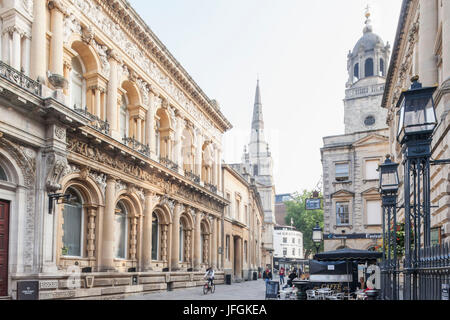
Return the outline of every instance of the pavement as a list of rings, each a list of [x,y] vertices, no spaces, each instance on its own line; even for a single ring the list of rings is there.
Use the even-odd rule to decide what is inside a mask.
[[[216,285],[215,291],[213,294],[209,292],[205,295],[201,286],[189,288],[175,289],[172,291],[168,291],[148,293],[132,295],[123,298],[123,300],[204,300],[265,300],[265,282],[261,279],[257,279],[259,280],[245,281],[238,283],[232,283],[231,285],[221,284]]]

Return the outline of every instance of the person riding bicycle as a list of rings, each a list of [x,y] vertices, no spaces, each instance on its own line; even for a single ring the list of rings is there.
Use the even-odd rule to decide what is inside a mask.
[[[206,271],[206,274],[205,272],[204,278],[207,278],[208,281],[210,286],[212,287],[213,285],[214,275],[214,271],[213,267],[209,267]]]

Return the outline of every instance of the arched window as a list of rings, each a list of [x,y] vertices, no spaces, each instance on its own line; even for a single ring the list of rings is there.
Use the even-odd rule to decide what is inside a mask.
[[[158,239],[159,227],[158,218],[156,214],[154,212],[152,215],[152,253],[151,251],[152,256],[152,260],[158,260]]]
[[[126,208],[122,202],[118,202],[117,207],[116,205],[115,220],[115,257],[121,259],[126,259],[127,237],[127,212]]]
[[[383,76],[385,75],[384,69],[385,71],[384,65],[384,61],[381,57],[380,59],[380,75]]]
[[[0,180],[4,181],[8,181],[8,179],[5,171],[0,165]]]
[[[125,95],[122,95],[120,110],[120,116],[119,114],[120,120],[120,133],[122,138],[127,137],[128,135],[129,114],[128,112],[127,105],[127,99]]]
[[[76,56],[71,59],[72,67],[70,74],[70,106],[79,109],[85,109],[85,81],[83,77],[83,65],[79,56]]]
[[[62,228],[63,232],[63,236],[62,243],[63,241],[62,255],[69,256],[73,256],[82,257],[82,243],[84,219],[83,210],[83,203],[82,198],[78,192],[73,188],[68,188],[65,194],[70,194],[70,201],[64,205],[63,216],[63,224]]]
[[[369,77],[374,75],[374,66],[373,59],[371,58],[369,58],[365,60],[365,77]]]
[[[359,78],[359,63],[356,63],[354,66],[354,70],[353,75],[355,79],[356,77],[356,82]]]

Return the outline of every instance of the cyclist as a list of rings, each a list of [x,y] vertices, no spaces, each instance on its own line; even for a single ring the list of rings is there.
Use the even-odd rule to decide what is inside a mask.
[[[213,285],[214,275],[214,271],[213,267],[209,267],[206,271],[205,275],[204,276],[208,281],[209,282],[209,286],[212,287]]]

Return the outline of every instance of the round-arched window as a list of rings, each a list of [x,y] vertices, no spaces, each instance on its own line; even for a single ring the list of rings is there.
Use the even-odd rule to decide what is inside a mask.
[[[371,126],[375,124],[375,117],[371,115],[369,116],[367,116],[364,121],[364,124],[367,126]]]
[[[62,255],[82,257],[82,237],[83,215],[83,202],[81,197],[78,191],[73,188],[68,188],[65,194],[70,194],[70,201],[64,204],[63,217],[63,223],[62,227],[63,231],[63,240]]]
[[[369,77],[374,75],[374,66],[373,59],[371,58],[369,58],[365,60],[365,66],[364,64],[365,72],[365,77]]]
[[[117,207],[116,205],[115,220],[115,257],[121,259],[126,259],[127,237],[127,211],[125,206],[122,202],[118,202]]]

